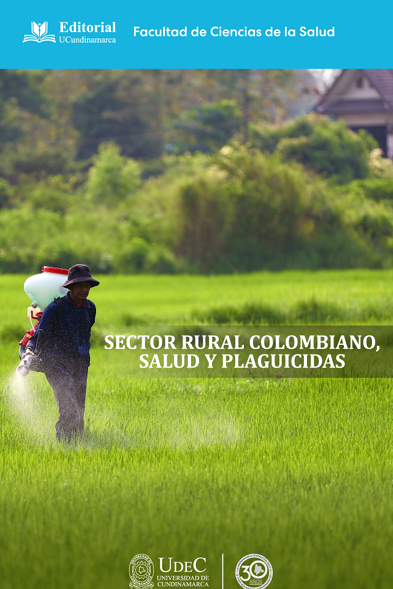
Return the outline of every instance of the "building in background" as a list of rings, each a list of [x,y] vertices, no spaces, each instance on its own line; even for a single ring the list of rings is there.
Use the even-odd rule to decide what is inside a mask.
[[[338,76],[314,109],[317,113],[329,116],[337,119],[341,117],[352,130],[366,129],[377,140],[385,156],[393,159],[393,69],[344,69]]]

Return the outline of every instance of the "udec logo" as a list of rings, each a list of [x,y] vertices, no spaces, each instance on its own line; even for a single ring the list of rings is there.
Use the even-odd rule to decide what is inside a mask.
[[[151,589],[155,586],[152,581],[154,573],[154,566],[152,561],[148,555],[141,553],[133,557],[129,566],[129,574],[131,581],[129,585],[131,589]]]
[[[159,557],[159,563],[160,571],[165,573],[176,572],[174,573],[185,572],[193,572],[202,573],[206,571],[206,558],[202,557],[198,557],[193,561],[173,561],[173,557],[168,557],[168,562],[164,564],[165,557]]]
[[[273,568],[268,559],[261,555],[257,554],[250,554],[243,557],[237,564],[235,572],[236,578],[240,586],[244,589],[265,589],[270,583],[273,577]]]

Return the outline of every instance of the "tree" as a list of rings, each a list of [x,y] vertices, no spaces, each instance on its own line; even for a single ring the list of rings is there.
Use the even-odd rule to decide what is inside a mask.
[[[241,113],[235,101],[231,100],[223,100],[218,103],[204,105],[183,113],[182,119],[174,124],[175,128],[182,130],[178,147],[178,151],[200,151],[205,152],[218,150],[239,130],[241,121]]]
[[[92,90],[83,95],[73,104],[72,113],[72,122],[79,131],[77,154],[78,159],[87,159],[96,153],[100,143],[108,141],[116,142],[120,147],[124,155],[138,159],[157,157],[160,152],[160,143],[155,143],[143,102],[140,97],[140,90],[137,77],[134,77],[134,83],[128,95],[121,91],[121,79],[115,79],[100,84]]]
[[[94,156],[94,165],[90,168],[88,180],[86,184],[86,192],[88,199],[98,204],[106,204],[112,206],[116,205],[139,187],[140,183],[139,167],[137,163],[132,160],[121,157],[118,146],[112,143],[104,143],[99,146],[99,151],[98,155]]]
[[[45,100],[40,90],[39,85],[45,75],[36,73],[33,75],[23,71],[9,70],[0,70],[0,133],[1,139],[0,146],[0,150],[4,149],[7,143],[16,141],[22,137],[23,133],[23,128],[22,117],[16,115],[19,110],[25,110],[41,117],[45,117]]]

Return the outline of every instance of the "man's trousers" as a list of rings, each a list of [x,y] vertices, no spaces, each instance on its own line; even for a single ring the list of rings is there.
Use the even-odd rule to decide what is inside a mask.
[[[89,357],[82,357],[78,358],[47,358],[43,363],[43,370],[49,383],[53,389],[59,412],[59,419],[56,424],[56,435],[59,442],[63,439],[70,441],[75,434],[82,433],[84,426],[84,417],[87,379],[89,363]]]

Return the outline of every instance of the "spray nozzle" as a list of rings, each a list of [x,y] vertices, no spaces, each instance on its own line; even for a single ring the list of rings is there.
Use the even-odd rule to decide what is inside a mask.
[[[34,354],[30,353],[26,353],[28,354],[25,354],[20,363],[16,369],[17,374],[21,376],[27,376],[31,368],[31,364],[33,360],[37,358]]]

